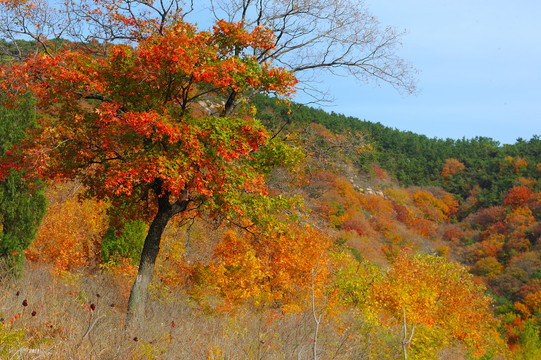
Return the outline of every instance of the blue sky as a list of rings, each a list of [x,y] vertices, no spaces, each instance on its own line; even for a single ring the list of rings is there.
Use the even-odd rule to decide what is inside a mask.
[[[503,144],[514,143],[517,138],[530,139],[534,134],[541,135],[541,0],[497,0],[366,0],[366,5],[372,14],[377,17],[383,26],[389,25],[399,30],[407,30],[399,54],[418,69],[419,91],[417,95],[403,96],[387,85],[360,84],[353,79],[338,77],[330,77],[325,81],[334,100],[333,104],[322,109],[381,123],[387,126],[439,138],[455,138],[482,136],[493,138]],[[302,102],[303,98],[300,93],[295,100]]]

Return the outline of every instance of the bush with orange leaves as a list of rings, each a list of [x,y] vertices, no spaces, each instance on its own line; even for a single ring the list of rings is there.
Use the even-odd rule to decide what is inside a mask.
[[[228,232],[214,250],[214,259],[209,265],[207,282],[211,283],[228,302],[235,303],[251,299],[257,304],[280,305],[290,309],[300,309],[312,295],[312,279],[314,283],[314,296],[318,298],[324,295],[325,289],[330,277],[332,263],[330,255],[331,242],[327,235],[309,226],[302,227],[294,226],[288,234],[282,234],[271,237],[259,238],[250,235],[242,236],[232,231]]]
[[[500,173],[505,173],[503,172],[509,171],[514,173],[519,174],[526,170],[528,163],[526,159],[519,157],[506,156],[503,160],[500,161]]]
[[[524,186],[515,186],[509,190],[505,198],[503,203],[507,206],[511,206],[511,208],[515,209],[522,206],[526,206],[530,199],[534,196],[534,192],[528,187]]]
[[[101,262],[100,248],[103,235],[108,225],[106,210],[108,206],[107,202],[90,199],[79,201],[77,197],[77,184],[61,184],[54,188],[47,189],[46,195],[49,201],[48,210],[39,229],[37,237],[32,245],[26,252],[26,256],[30,261],[53,264],[57,271],[71,270],[83,267],[97,267]]]
[[[449,179],[449,178],[456,174],[457,173],[465,170],[465,165],[458,160],[454,158],[449,158],[445,160],[442,170],[441,175],[445,180],[447,183]]]
[[[490,310],[491,299],[484,294],[485,288],[475,282],[465,267],[457,263],[451,262],[442,257],[427,255],[412,256],[402,252],[385,275],[373,282],[372,301],[393,315],[397,321],[403,321],[404,310],[409,326],[417,325],[412,342],[412,352],[415,358],[422,359],[437,358],[429,355],[443,344],[460,343],[470,351],[473,358],[480,358],[485,354],[503,349],[503,344],[497,334],[497,321]]]
[[[449,220],[449,218],[457,212],[458,208],[458,203],[452,195],[444,192],[438,197],[426,190],[419,190],[412,194],[414,203],[417,207],[428,220],[439,223],[443,223]]]

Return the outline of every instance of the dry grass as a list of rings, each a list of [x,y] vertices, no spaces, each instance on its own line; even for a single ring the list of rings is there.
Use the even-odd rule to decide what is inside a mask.
[[[155,290],[149,305],[144,329],[135,334],[124,331],[124,315],[123,300],[114,282],[105,274],[65,273],[61,276],[54,275],[47,266],[27,266],[25,276],[19,280],[4,278],[0,280],[0,358],[13,359],[257,359],[313,359],[313,340],[315,325],[310,309],[300,313],[283,315],[281,311],[269,309],[255,309],[248,305],[237,308],[235,312],[216,311],[198,305],[186,294],[180,292],[163,295]],[[327,321],[325,316],[317,341],[318,359],[362,359],[399,358],[398,334],[374,327],[355,319],[352,313],[346,313]]]

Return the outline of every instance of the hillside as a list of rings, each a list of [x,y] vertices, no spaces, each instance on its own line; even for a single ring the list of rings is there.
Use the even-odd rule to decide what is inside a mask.
[[[192,358],[253,358],[254,351],[273,359],[284,354],[301,358],[316,347],[326,356],[348,359],[361,355],[373,359],[402,357],[399,342],[404,335],[401,325],[405,311],[410,329],[416,326],[407,355],[414,359],[459,358],[535,358],[541,350],[539,340],[541,284],[541,197],[539,191],[539,138],[503,147],[488,139],[454,141],[433,139],[294,104],[289,109],[269,98],[257,98],[258,116],[276,137],[302,150],[304,159],[290,166],[274,168],[266,182],[270,193],[297,199],[299,205],[284,213],[283,221],[289,229],[264,233],[249,224],[195,218],[187,225],[167,227],[152,292],[154,314],[148,316],[150,333],[138,335],[139,343],[125,343],[126,339],[114,338],[118,348],[136,358],[166,358],[176,351]],[[121,317],[148,225],[138,220],[119,224],[106,212],[110,204],[92,199],[77,200],[82,185],[75,183],[48,185],[49,208],[33,244],[26,252],[29,277],[49,265],[57,285],[48,292],[68,291],[70,298],[45,300],[29,288],[21,291],[33,304],[40,303],[39,322],[19,311],[21,297],[12,294],[25,283],[3,281],[1,297],[8,306],[0,315],[5,319],[2,335],[32,349],[42,343],[57,346],[57,359],[68,353],[108,352],[107,345],[86,340],[80,314],[70,322],[58,315],[65,311],[89,311],[89,326],[105,315],[109,321],[98,325],[104,331]],[[198,337],[197,346],[179,349],[188,339],[176,334],[176,342],[170,343],[176,324],[184,323]],[[213,337],[207,336],[198,324],[211,321],[219,333]],[[7,341],[0,352],[9,353],[16,343]],[[183,309],[180,314],[165,310],[169,303]],[[68,327],[83,329],[69,338],[65,336]],[[254,330],[254,322],[266,323],[265,329]],[[45,323],[60,329],[56,333],[43,328]],[[94,315],[90,306],[97,304],[101,312]],[[105,301],[112,304],[108,310],[100,307]],[[230,321],[237,323],[235,330],[228,327]],[[484,287],[488,287],[491,297],[485,296]]]
[[[209,2],[110,0],[72,2],[1,0],[0,10],[0,359],[104,359],[395,360],[537,360],[541,358],[541,137],[504,146],[488,138],[438,140],[290,102],[297,90],[320,96],[318,83],[327,73],[390,86],[406,95],[417,91],[417,70],[399,55],[403,32],[380,24],[361,1],[213,1]]]
[[[344,166],[334,167],[341,180],[326,183],[327,192],[319,199],[329,202],[321,207],[327,211],[327,220],[352,247],[353,252],[374,262],[384,254],[391,263],[401,247],[412,247],[418,251],[434,253],[450,257],[467,266],[480,282],[484,283],[496,300],[496,311],[504,320],[504,332],[511,347],[520,342],[520,332],[529,324],[539,329],[539,319],[541,280],[541,197],[539,180],[541,175],[541,140],[538,135],[527,141],[520,139],[514,144],[501,146],[489,138],[453,140],[429,139],[424,136],[388,128],[384,126],[294,104],[289,115],[282,105],[273,105],[273,99],[259,97],[256,102],[262,117],[268,121],[288,122],[293,127],[313,127],[315,123],[326,126],[328,139],[348,133],[351,139],[361,137],[373,151],[347,155],[347,163],[355,166],[357,182],[343,171]],[[376,196],[368,187],[380,190]],[[358,187],[358,178],[365,184]],[[378,247],[383,252],[376,255]]]
[[[366,142],[373,145],[374,151],[364,157],[358,165],[365,168],[372,162],[376,163],[388,172],[390,176],[404,186],[439,186],[452,193],[461,200],[466,200],[477,185],[477,209],[500,204],[504,195],[520,177],[538,179],[540,175],[538,165],[541,161],[541,137],[535,136],[529,140],[519,139],[515,144],[501,146],[497,141],[482,137],[461,140],[430,138],[425,136],[386,127],[381,124],[333,113],[329,113],[298,104],[293,104],[290,109],[284,104],[277,104],[273,99],[258,95],[255,100],[261,118],[269,122],[289,122],[295,126],[300,126],[315,123],[321,124],[334,133],[353,132],[361,132]],[[448,178],[442,176],[444,165],[451,158],[464,165],[464,169]],[[540,185],[536,184],[535,190],[539,190]]]

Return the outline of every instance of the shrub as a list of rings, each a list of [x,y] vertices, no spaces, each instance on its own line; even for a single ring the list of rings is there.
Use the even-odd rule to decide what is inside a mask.
[[[101,249],[102,258],[103,262],[116,261],[122,258],[130,259],[134,265],[138,264],[143,246],[147,230],[147,225],[141,220],[135,220],[125,223],[122,229],[118,232],[114,227],[110,227],[106,232],[103,239]]]

